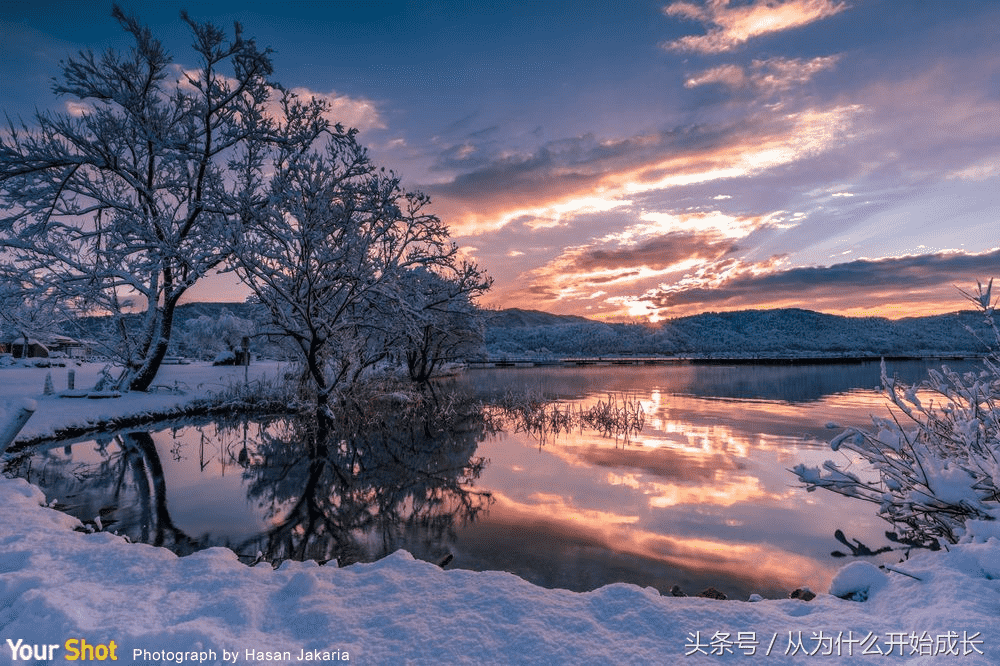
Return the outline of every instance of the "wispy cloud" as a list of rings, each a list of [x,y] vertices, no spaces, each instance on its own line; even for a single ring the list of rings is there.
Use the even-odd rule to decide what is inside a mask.
[[[735,89],[746,87],[751,81],[745,68],[735,64],[725,64],[705,70],[688,78],[685,82],[685,87],[690,88],[706,85],[718,84]]]
[[[730,0],[709,0],[703,6],[689,2],[675,2],[665,7],[663,11],[669,16],[698,21],[708,26],[708,32],[703,35],[690,35],[662,44],[665,49],[676,51],[691,51],[703,53],[717,53],[729,51],[757,36],[793,29],[839,13],[848,7],[847,3],[830,0],[789,0],[783,3],[772,0],[759,0],[747,5],[731,6]]]
[[[733,89],[751,88],[766,93],[781,92],[806,83],[819,73],[833,68],[840,58],[839,54],[809,59],[800,59],[775,57],[762,60],[754,60],[749,67],[732,64],[723,65],[705,70],[688,78],[685,82],[685,87],[691,88],[710,84],[718,84]]]

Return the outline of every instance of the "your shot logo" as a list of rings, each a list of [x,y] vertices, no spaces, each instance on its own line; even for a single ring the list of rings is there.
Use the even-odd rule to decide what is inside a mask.
[[[12,662],[35,660],[53,660],[58,655],[63,657],[66,661],[79,661],[83,662],[100,661],[118,661],[117,650],[118,646],[114,640],[104,643],[91,643],[82,638],[69,638],[62,644],[41,644],[25,643],[24,639],[13,640],[8,638],[6,641],[11,653]]]

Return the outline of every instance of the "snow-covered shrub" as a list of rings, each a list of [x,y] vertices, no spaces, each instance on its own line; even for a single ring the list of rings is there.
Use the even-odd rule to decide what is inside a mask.
[[[236,365],[236,353],[229,350],[221,351],[213,358],[213,365]]]
[[[217,392],[212,392],[209,402],[212,407],[225,410],[231,413],[259,413],[257,414],[295,412],[297,408],[295,390],[295,386],[282,377],[264,376],[248,381],[238,380],[232,381]]]
[[[641,402],[631,395],[608,394],[607,402],[601,400],[588,408],[551,399],[536,391],[528,390],[521,392],[509,392],[486,407],[485,412],[491,428],[498,430],[510,428],[517,432],[528,432],[543,444],[550,436],[554,437],[585,427],[595,430],[603,436],[622,440],[626,443],[643,429],[645,421],[645,412]]]
[[[840,569],[832,581],[829,592],[832,595],[849,600],[863,602],[885,585],[888,581],[887,575],[877,567],[867,562],[855,561]]]
[[[992,317],[996,303],[991,303],[992,279],[985,289],[979,284],[976,294],[964,294],[982,310],[998,344],[984,360],[983,370],[958,374],[946,366],[929,372],[929,378],[917,385],[908,385],[888,376],[883,362],[882,373],[883,389],[895,409],[888,418],[872,417],[872,429],[847,429],[831,441],[832,450],[849,451],[867,461],[876,474],[865,480],[830,460],[822,468],[799,465],[792,470],[810,491],[821,488],[880,505],[878,513],[898,530],[886,535],[903,544],[937,549],[943,544],[956,543],[966,532],[966,520],[989,521],[1000,519],[1000,357],[1000,333]]]

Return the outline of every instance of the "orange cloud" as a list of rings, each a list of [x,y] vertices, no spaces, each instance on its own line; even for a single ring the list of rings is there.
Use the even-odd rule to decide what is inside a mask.
[[[601,310],[614,317],[650,315],[655,311],[623,299],[623,294],[637,294],[656,289],[658,285],[684,282],[691,274],[716,276],[736,261],[733,255],[738,249],[735,241],[775,220],[772,216],[738,218],[715,212],[676,215],[650,214],[644,217],[644,221],[585,244],[567,248],[551,261],[520,276],[515,291],[500,292],[502,297],[530,300],[547,308],[557,309],[559,303],[580,305],[581,301],[596,303]]]
[[[776,256],[760,261],[748,261],[738,258],[735,246],[715,245],[705,237],[687,239],[686,245],[676,236],[638,247],[634,253],[598,251],[592,248],[570,248],[555,260],[521,277],[530,286],[502,294],[515,305],[543,307],[553,312],[575,313],[586,312],[591,318],[615,320],[641,318],[652,322],[709,311],[794,307],[850,316],[881,316],[889,319],[952,312],[965,306],[956,288],[992,278],[1000,261],[1000,248],[980,253],[950,251],[881,259],[862,259],[826,266],[790,266],[786,256]],[[660,271],[644,265],[644,253],[655,255],[654,247],[672,247],[676,254],[663,254],[661,260],[678,260]],[[599,286],[608,288],[596,304],[591,291]]]
[[[793,29],[839,13],[848,7],[847,3],[828,0],[790,0],[786,2],[777,2],[773,0],[757,0],[751,4],[731,7],[729,0],[710,0],[703,6],[687,2],[674,2],[663,9],[665,15],[698,21],[711,27],[705,35],[690,35],[662,44],[663,48],[674,51],[692,51],[704,53],[717,53],[729,51],[757,36]]]
[[[634,196],[659,190],[729,178],[746,177],[817,154],[839,144],[848,136],[862,107],[854,104],[821,109],[810,109],[776,116],[761,114],[724,129],[692,128],[632,137],[622,140],[599,142],[583,137],[567,146],[544,146],[533,155],[506,157],[454,178],[451,182],[429,186],[438,213],[448,221],[455,236],[473,236],[490,232],[518,223],[533,229],[564,225],[577,216],[630,207]]]
[[[713,309],[733,310],[747,308],[800,307],[827,312],[851,315],[875,315],[893,318],[954,311],[963,307],[956,288],[956,281],[964,284],[992,276],[1000,262],[1000,248],[981,253],[970,253],[953,251],[873,260],[863,259],[828,266],[788,267],[778,258],[755,264],[740,263],[731,271],[713,282],[663,285],[634,299],[660,315],[678,316]]]

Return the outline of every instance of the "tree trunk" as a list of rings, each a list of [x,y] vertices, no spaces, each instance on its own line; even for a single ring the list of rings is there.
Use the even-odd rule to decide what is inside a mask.
[[[126,375],[129,391],[147,391],[154,380],[168,348],[174,314],[179,293],[165,300],[159,323],[159,334],[153,336],[151,343],[145,352],[142,364],[138,369]]]

